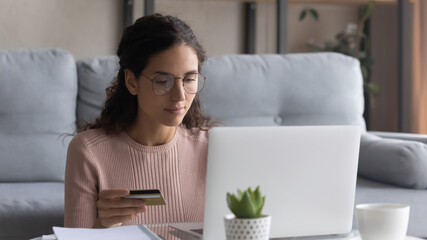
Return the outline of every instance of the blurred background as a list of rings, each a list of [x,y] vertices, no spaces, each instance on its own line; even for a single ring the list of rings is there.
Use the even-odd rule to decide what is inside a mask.
[[[0,49],[58,47],[70,51],[76,60],[90,57],[110,55],[114,54],[125,26],[150,11],[173,15],[185,20],[193,29],[206,50],[209,57],[218,55],[253,53],[257,54],[310,52],[317,51],[332,51],[341,52],[359,58],[365,75],[365,92],[366,108],[365,117],[369,130],[423,133],[427,134],[427,51],[425,43],[427,39],[427,1],[423,0],[257,0],[250,1],[234,0],[58,0],[0,0]],[[152,5],[147,9],[147,3]]]

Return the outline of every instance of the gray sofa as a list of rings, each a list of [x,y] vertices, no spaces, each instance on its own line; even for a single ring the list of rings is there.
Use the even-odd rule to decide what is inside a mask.
[[[427,237],[427,147],[427,135],[375,132],[366,132],[363,117],[363,97],[362,80],[358,61],[347,56],[331,53],[316,54],[262,55],[235,55],[212,57],[204,64],[202,73],[207,77],[207,85],[201,95],[206,114],[226,125],[243,125],[247,126],[262,125],[315,125],[348,124],[360,126],[363,132],[359,163],[359,173],[355,203],[378,202],[389,202],[406,203],[412,207],[408,234],[420,237]],[[63,225],[63,190],[64,170],[67,146],[71,138],[64,135],[76,131],[76,119],[92,121],[99,113],[105,98],[105,90],[117,71],[117,59],[112,56],[87,59],[76,62],[70,53],[59,49],[0,50],[0,239],[26,239],[53,232],[50,227]]]

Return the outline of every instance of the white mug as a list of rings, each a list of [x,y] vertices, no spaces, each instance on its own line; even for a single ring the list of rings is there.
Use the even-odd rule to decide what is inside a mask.
[[[405,240],[408,225],[410,208],[409,205],[384,203],[373,203],[371,204],[360,204],[356,206],[356,214],[358,227],[362,240]]]

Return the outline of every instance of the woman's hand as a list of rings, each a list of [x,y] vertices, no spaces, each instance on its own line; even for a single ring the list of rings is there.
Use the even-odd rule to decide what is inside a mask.
[[[125,189],[113,189],[109,190],[104,190],[99,193],[99,199],[97,203],[98,218],[93,228],[104,228],[119,226],[124,222],[126,222],[136,217],[138,214],[146,211],[146,206],[144,200],[138,199],[128,199],[123,197],[129,195],[129,190]]]

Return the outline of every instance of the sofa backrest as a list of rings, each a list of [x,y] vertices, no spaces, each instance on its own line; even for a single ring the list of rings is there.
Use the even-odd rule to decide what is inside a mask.
[[[202,72],[207,78],[206,86],[200,94],[205,114],[222,123],[229,126],[242,125],[249,126],[260,125],[264,126],[283,125],[358,125],[365,131],[365,123],[363,117],[364,100],[363,95],[363,83],[358,60],[341,54],[333,53],[305,53],[303,54],[290,54],[280,55],[276,54],[258,55],[231,55],[212,57],[207,60],[203,66]],[[103,57],[82,60],[77,63],[79,84],[78,118],[88,121],[93,121],[100,113],[106,96],[105,89],[117,73],[118,69],[117,57]]]
[[[106,89],[111,83],[116,76],[119,68],[117,56],[104,56],[106,57],[90,58],[84,59],[77,62],[78,85],[79,91],[78,89],[77,111],[78,127],[83,126],[86,122],[91,123],[99,116],[104,104],[106,97]]]
[[[202,104],[206,115],[210,116],[228,126],[239,125],[250,126],[259,125],[263,126],[292,125],[357,125],[366,130],[363,114],[364,107],[363,84],[359,60],[338,53],[303,53],[297,54],[236,55],[220,56],[209,58],[203,67],[203,73],[207,79],[206,88],[201,92]]]
[[[71,138],[64,138],[61,134],[73,133],[75,129],[75,116],[77,89],[77,80],[75,62],[73,56],[64,50],[54,49],[42,49],[30,50],[19,49],[15,50],[0,50],[0,182],[39,181],[63,181],[67,147]]]

